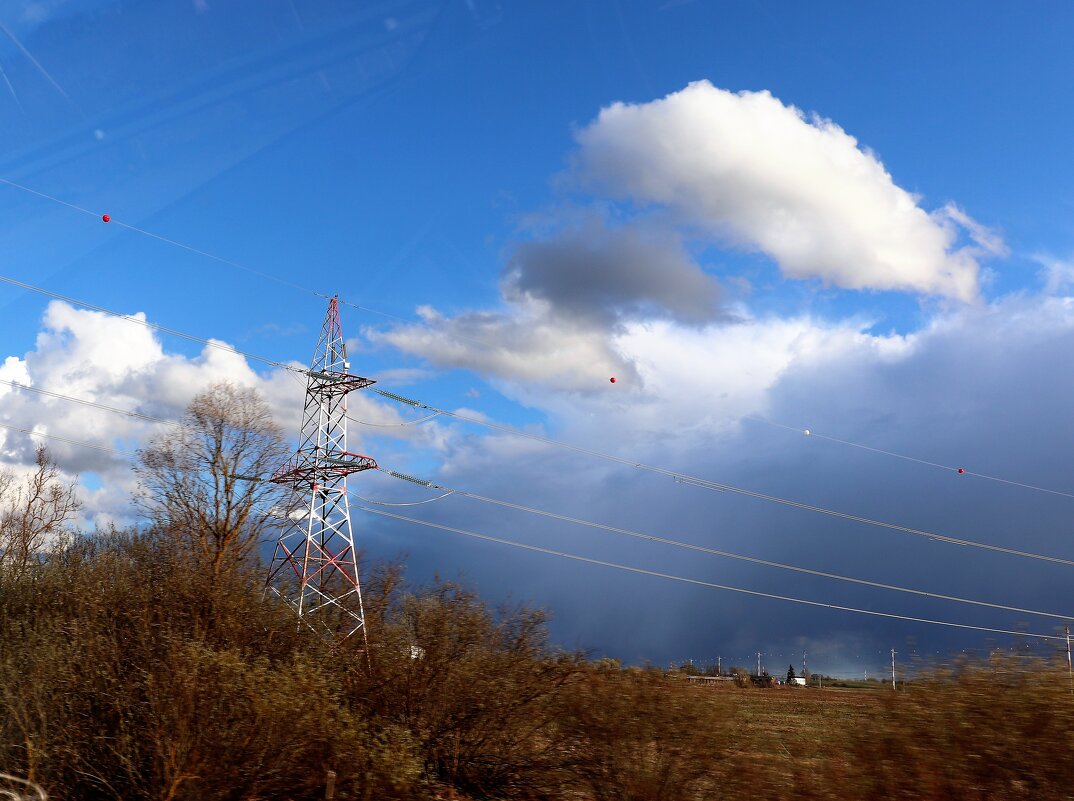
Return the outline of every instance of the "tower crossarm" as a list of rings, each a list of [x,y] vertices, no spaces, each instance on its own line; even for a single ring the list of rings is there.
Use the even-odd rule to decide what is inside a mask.
[[[340,452],[335,455],[324,456],[319,459],[293,459],[274,474],[270,481],[277,484],[293,486],[323,484],[332,479],[371,469],[377,469],[377,463],[372,457],[344,452]]]
[[[309,377],[309,391],[327,395],[343,395],[355,390],[361,389],[376,383],[375,380],[347,373],[334,371],[324,372],[311,370],[307,373]]]
[[[365,470],[378,468],[376,461],[371,457],[359,454],[344,452],[337,456],[328,456],[324,460],[337,475],[342,469],[347,475]]]

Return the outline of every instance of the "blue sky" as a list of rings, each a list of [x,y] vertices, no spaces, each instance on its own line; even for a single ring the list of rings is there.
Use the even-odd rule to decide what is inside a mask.
[[[1066,557],[1070,498],[944,471],[764,425],[755,416],[931,461],[1064,492],[1074,490],[1065,366],[1074,335],[1071,128],[1074,13],[1067,4],[903,3],[885,8],[860,4],[654,2],[504,3],[487,0],[388,2],[0,0],[0,177],[93,212],[85,213],[0,184],[4,275],[276,359],[307,362],[324,312],[323,301],[286,283],[341,297],[381,313],[343,309],[356,370],[401,393],[639,461],[899,524]],[[1027,608],[1062,611],[1067,567],[954,548],[699,489],[441,418],[420,426],[360,431],[361,446],[387,464],[494,497],[811,568]],[[463,575],[491,598],[525,598],[552,610],[557,641],[634,661],[747,656],[760,649],[780,662],[806,648],[834,670],[879,669],[889,647],[934,654],[1011,642],[999,638],[796,607],[573,564],[379,519],[359,520],[373,556],[409,553],[412,578]],[[298,424],[294,380],[172,337],[137,332],[18,289],[0,286],[0,376],[127,408],[176,417],[197,387],[223,377],[259,386],[287,425]],[[1055,621],[938,603],[666,550],[453,499],[418,508],[429,519],[599,558],[776,593],[986,626],[1050,631]],[[0,389],[0,420],[104,444],[137,447],[153,430]],[[63,446],[56,453],[70,474],[82,474],[91,517],[124,519],[130,469],[118,461]],[[100,214],[282,280],[270,280],[96,217]],[[363,397],[354,403],[372,422],[401,423],[403,410]],[[17,466],[32,452],[25,435],[6,434],[0,457]],[[414,488],[371,478],[369,497],[411,501]]]

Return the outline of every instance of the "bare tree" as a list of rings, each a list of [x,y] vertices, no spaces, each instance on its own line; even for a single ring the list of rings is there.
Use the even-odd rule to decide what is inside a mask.
[[[81,505],[75,494],[75,483],[65,484],[60,480],[58,467],[48,454],[43,445],[36,451],[36,467],[21,484],[10,471],[0,472],[0,569],[12,576],[21,575],[42,552],[50,539],[63,533],[67,523],[75,514]]]
[[[136,502],[156,523],[174,534],[194,556],[210,565],[214,576],[248,558],[265,531],[273,526],[282,494],[277,486],[266,481],[286,458],[286,442],[259,392],[224,382],[214,384],[190,401],[180,429],[157,438],[137,454],[141,492]]]

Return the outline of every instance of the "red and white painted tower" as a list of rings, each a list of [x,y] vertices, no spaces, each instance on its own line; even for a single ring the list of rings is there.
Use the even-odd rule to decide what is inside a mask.
[[[376,382],[350,373],[340,324],[338,300],[332,297],[308,375],[299,446],[294,458],[271,478],[272,482],[292,488],[291,512],[276,543],[266,585],[294,607],[300,619],[312,627],[337,636],[348,637],[360,631],[368,646],[355,544],[350,517],[346,478],[351,474],[376,467],[374,459],[349,452],[347,440],[347,394]]]

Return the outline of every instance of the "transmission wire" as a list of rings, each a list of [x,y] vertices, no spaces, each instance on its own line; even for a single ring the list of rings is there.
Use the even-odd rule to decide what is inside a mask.
[[[963,467],[944,464],[923,459],[819,433],[812,429],[798,428],[764,418],[751,415],[747,415],[740,418],[782,429],[801,433],[811,437],[887,456],[952,472],[961,471],[965,475],[1003,483],[1036,491],[1070,498],[1074,498],[1074,493],[1056,490],[973,471]]]
[[[885,618],[1000,634],[1030,637],[1048,640],[1064,640],[1061,636],[987,627],[876,611],[781,595],[715,583],[607,561],[523,543],[455,527],[409,517],[395,513],[361,506],[355,506],[361,511],[500,544],[572,560],[685,583],[793,603]]]
[[[118,226],[230,266],[310,295],[329,300],[330,296],[280,277],[248,266],[122,221],[110,216],[110,222]],[[955,471],[959,468],[821,434],[810,431],[810,435],[833,442],[945,470]],[[12,187],[96,218],[103,217],[98,213],[48,194],[5,178],[0,178],[0,182]],[[1040,492],[1074,498],[1074,493],[1060,491],[977,472],[962,468],[963,474]],[[337,296],[337,302],[355,309],[411,325],[420,321],[381,311],[368,306],[357,304]],[[747,416],[743,418],[794,431],[804,430],[755,416]],[[486,341],[455,333],[452,337],[490,346]],[[357,420],[352,420],[358,424],[376,427],[388,427]],[[286,369],[295,369],[280,364]]]
[[[642,574],[761,597],[850,612],[923,623],[996,633],[1009,634],[1056,640],[1064,638],[1047,635],[963,624],[874,611],[778,595],[662,573],[520,543],[366,507],[356,506],[360,510],[401,520],[538,552]],[[889,589],[924,595],[941,599],[1052,617],[1061,617],[1055,614],[936,594],[829,574],[733,554],[630,531],[630,535],[777,567]],[[134,454],[60,436],[0,423],[0,427],[117,455],[129,460]],[[375,501],[371,503],[396,506],[416,505],[439,500],[453,493],[517,508],[524,507],[490,499],[460,490],[448,490],[441,496],[412,504],[391,504]],[[555,514],[524,508],[529,511],[621,533],[629,531]],[[416,483],[429,485],[430,483],[390,471],[391,476]],[[350,493],[366,502],[371,502],[354,493]]]
[[[56,293],[0,274],[0,281],[74,305],[80,306],[118,318],[138,325],[192,341],[274,366],[298,374],[308,374],[307,370],[234,348],[221,342],[210,340],[143,320],[117,312],[83,301]]]
[[[386,502],[368,498],[352,492],[353,496],[366,503],[377,505],[398,507],[424,505],[457,494],[482,502],[632,537],[776,568],[873,587],[919,595],[927,597],[1067,620],[1074,616],[1064,615],[964,598],[871,581],[747,556],[599,523],[447,487],[379,466],[380,471],[395,478],[445,492],[437,497],[415,502]],[[184,427],[183,423],[133,412],[54,392],[0,379],[0,382],[18,388],[32,390],[57,398],[128,416],[136,416],[151,422]],[[56,438],[73,444],[119,454],[116,450],[7,425],[5,427],[31,434]]]
[[[917,595],[925,597],[1065,620],[1073,620],[1074,616],[1012,606],[932,592],[837,574],[744,555],[601,523],[497,499],[419,479],[379,466],[378,470],[398,479],[423,485],[430,489],[446,491],[442,496],[417,503],[425,503],[455,494],[478,501],[544,517],[684,549],[810,575],[871,587]]]
[[[186,427],[184,423],[160,418],[134,411],[117,408],[96,402],[47,390],[18,382],[0,379],[0,384],[4,384],[20,390],[24,390],[60,399],[119,414],[144,420],[150,422],[180,427]]]
[[[114,454],[126,458],[132,458],[133,454],[102,446],[71,439],[55,434],[51,434],[24,428],[4,423],[0,423],[0,427],[7,429],[24,433],[34,436],[38,436],[65,442],[66,443],[96,450]]]
[[[714,491],[730,492],[803,510],[924,537],[933,541],[987,550],[1008,555],[1074,566],[1074,560],[1051,556],[959,538],[808,504],[723,483],[708,480],[642,462],[637,462],[600,451],[541,436],[457,412],[453,412],[374,387],[367,387],[370,391],[388,399],[490,428],[605,460],[670,477],[678,482]],[[14,285],[77,305],[81,305],[146,327],[162,331],[278,367],[297,375],[307,375],[308,371],[216,342],[144,321],[46,290],[0,275],[0,280]]]
[[[676,471],[627,459],[610,454],[523,431],[512,427],[487,421],[480,418],[443,409],[370,386],[368,390],[391,400],[445,415],[507,433],[608,461],[670,477],[678,482],[714,491],[735,493],[803,510],[906,533],[945,543],[988,550],[1014,556],[1074,566],[1074,560],[1041,554],[949,536],[925,530],[882,521],[858,515],[833,510],[727,484],[707,480]]]

